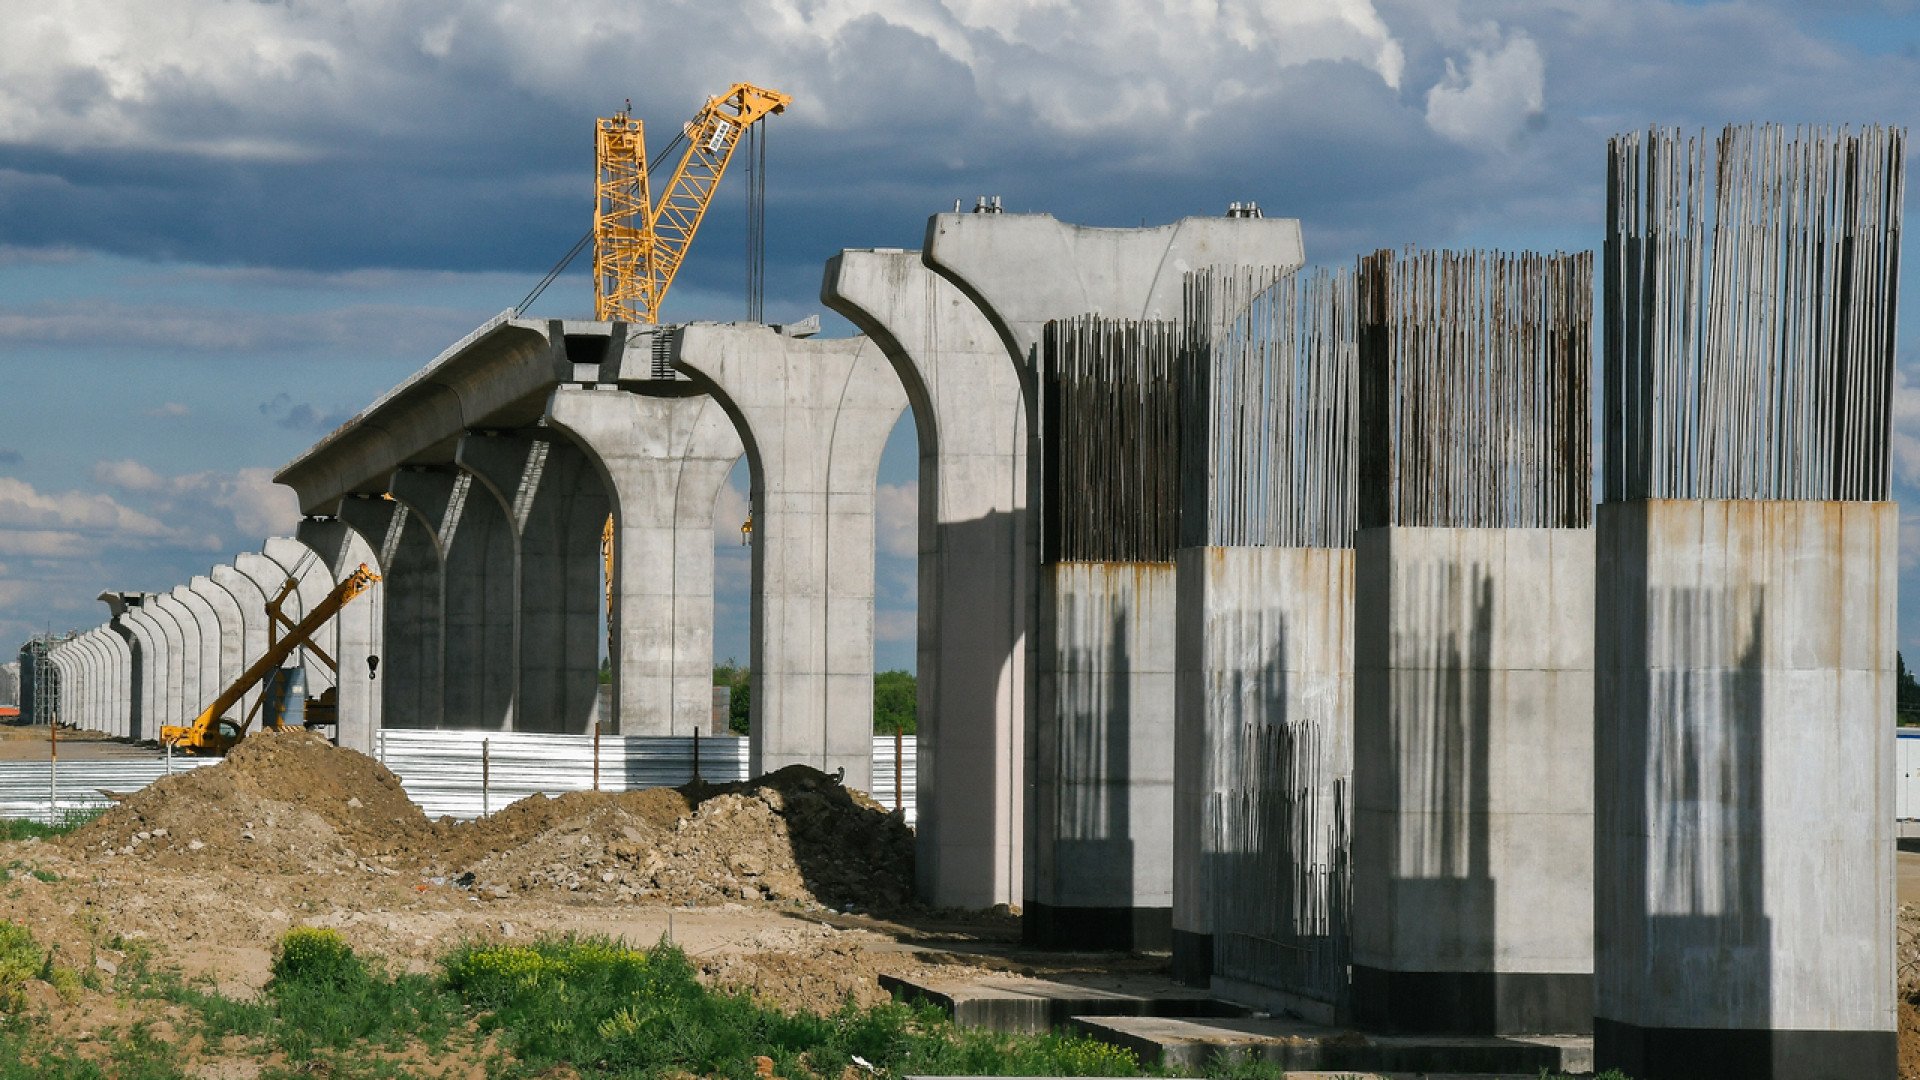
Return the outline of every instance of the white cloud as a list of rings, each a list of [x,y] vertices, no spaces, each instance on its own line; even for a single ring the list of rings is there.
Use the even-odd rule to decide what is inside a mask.
[[[883,609],[875,612],[875,636],[877,641],[890,642],[907,642],[916,640],[918,631],[917,615],[915,611]]]
[[[719,549],[740,548],[740,528],[749,516],[750,508],[747,494],[729,482],[722,485],[716,498],[713,520],[714,544]]]
[[[1517,30],[1489,48],[1469,50],[1464,73],[1452,58],[1446,59],[1446,76],[1429,90],[1426,102],[1426,121],[1434,131],[1457,142],[1500,145],[1512,142],[1545,110],[1545,60],[1538,45],[1525,33]]]
[[[448,111],[487,109],[468,89],[608,108],[623,94],[605,76],[635,64],[634,41],[645,40],[649,90],[664,108],[690,114],[700,98],[722,89],[716,70],[778,87],[804,102],[805,125],[862,127],[898,117],[899,98],[875,88],[905,76],[932,76],[966,90],[986,110],[1018,113],[1046,130],[1119,132],[1141,137],[1199,125],[1208,114],[1254,94],[1278,70],[1325,62],[1353,64],[1392,89],[1400,85],[1405,53],[1370,0],[1125,0],[1095,5],[1046,0],[918,0],[759,0],[716,6],[620,0],[492,0],[424,19],[416,6],[357,0],[317,4],[232,4],[214,0],[66,0],[12,11],[0,48],[0,141],[63,149],[135,148],[245,161],[291,161],[325,157],[345,126],[387,139],[442,136]]]
[[[916,558],[918,554],[918,498],[917,481],[901,484],[880,484],[876,492],[875,526],[877,549],[884,554],[899,558]]]
[[[192,410],[183,403],[169,401],[145,411],[144,415],[153,418],[179,418],[189,416]]]
[[[127,459],[98,462],[92,471],[96,482],[125,493],[149,496],[158,515],[182,522],[181,530],[216,530],[223,534],[231,531],[242,544],[256,544],[268,536],[290,532],[299,520],[297,501],[291,490],[273,482],[270,468],[248,468],[230,471],[211,470],[170,476],[160,474],[141,462]]]
[[[0,534],[38,534],[68,536],[97,541],[128,543],[175,540],[184,535],[153,517],[124,506],[108,495],[76,492],[41,493],[23,480],[0,476]]]

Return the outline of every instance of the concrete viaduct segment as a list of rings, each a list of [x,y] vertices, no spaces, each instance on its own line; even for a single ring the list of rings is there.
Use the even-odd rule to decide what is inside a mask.
[[[1025,715],[1036,559],[1027,498],[1028,413],[1021,372],[990,322],[959,288],[928,269],[917,251],[848,250],[828,261],[821,300],[851,321],[879,347],[903,386],[917,426],[919,451],[916,874],[920,897],[939,906],[978,908],[1022,903]]]
[[[1181,314],[1186,273],[1216,264],[1297,267],[1305,260],[1298,221],[1287,219],[1190,218],[1155,229],[1091,229],[1064,224],[1049,215],[940,214],[929,221],[923,261],[973,301],[999,337],[1027,392],[1029,506],[1041,522],[1026,715],[1027,838],[1024,850],[1024,932],[1032,943],[1074,947],[1166,947],[1171,943],[1173,888],[1175,600],[1172,544],[1154,552],[1132,543],[1102,544],[1064,556],[1047,539],[1057,511],[1075,504],[1047,486],[1049,453],[1074,445],[1047,402],[1045,338],[1073,319],[1158,323],[1164,344]],[[1117,491],[1139,478],[1108,474]],[[1163,380],[1161,405],[1172,404]],[[1178,446],[1163,447],[1170,461]]]
[[[356,534],[382,575],[382,724],[395,727],[471,727],[583,733],[598,719],[627,734],[687,733],[708,723],[711,715],[712,520],[715,495],[742,449],[723,411],[655,353],[656,329],[609,323],[519,320],[503,315],[488,322],[280,472],[278,480],[294,489],[313,530],[334,519]],[[616,519],[612,604],[613,716],[595,715],[602,593],[599,549],[607,516]]]

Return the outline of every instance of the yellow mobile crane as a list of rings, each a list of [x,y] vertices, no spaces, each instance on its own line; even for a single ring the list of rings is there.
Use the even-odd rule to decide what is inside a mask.
[[[652,200],[643,126],[624,109],[613,117],[598,119],[596,141],[597,193],[593,234],[596,319],[653,323],[733,155],[748,130],[768,115],[782,112],[792,101],[787,94],[737,82],[724,94],[710,99],[681,133],[688,146],[657,203]]]
[[[190,726],[163,725],[159,741],[190,753],[223,754],[242,738],[252,721],[252,714],[236,726],[223,715],[303,645],[337,672],[337,666],[312,640],[315,633],[340,610],[382,578],[363,563],[330,591],[298,624],[291,624],[278,610],[296,584],[291,579],[267,608],[275,623],[288,626],[285,636],[274,636],[265,652],[211,703]],[[286,727],[277,715],[263,726],[278,730]],[[321,700],[315,712],[330,708]]]

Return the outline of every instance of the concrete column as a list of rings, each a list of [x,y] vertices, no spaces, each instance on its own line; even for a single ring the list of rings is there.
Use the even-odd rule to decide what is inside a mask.
[[[555,389],[547,405],[547,420],[580,447],[599,474],[616,519],[611,647],[615,723],[619,732],[631,735],[688,735],[710,722],[713,651],[714,504],[721,486],[743,452],[741,439],[721,405],[706,394],[688,394],[688,384],[660,380],[661,395],[566,386]]]
[[[338,726],[335,740],[341,746],[372,754],[375,748],[375,734],[381,727],[381,704],[377,673],[367,667],[367,657],[381,654],[384,593],[384,579],[350,602],[334,618],[335,659],[338,665]],[[295,536],[318,555],[335,585],[364,564],[378,572],[378,555],[360,534],[337,518],[305,518],[299,525]]]
[[[123,619],[134,640],[133,695],[126,736],[134,741],[157,740],[159,721],[165,702],[165,657],[166,639],[158,616],[147,609],[144,600],[129,608]]]
[[[681,331],[674,365],[708,386],[735,422],[752,466],[754,605],[752,656],[750,757],[755,774],[799,762],[830,772],[843,769],[846,784],[864,791],[870,786],[873,676],[874,506],[879,456],[906,403],[905,391],[882,352],[867,338],[827,341],[795,339],[758,324],[694,324]]]
[[[1356,1017],[1364,1024],[1402,1030],[1485,1034],[1586,1031],[1592,1012],[1591,714],[1593,697],[1593,533],[1587,529],[1389,527],[1361,528],[1356,540],[1353,885],[1353,989]]]
[[[10,661],[0,665],[0,705],[18,707],[20,700],[20,664],[16,661]]]
[[[314,551],[291,537],[270,537],[263,544],[263,554],[297,582],[296,592],[285,602],[284,611],[296,625],[331,592],[334,584],[326,568]],[[303,667],[308,696],[317,696],[335,685],[334,672],[308,649],[303,647],[295,652],[288,666]],[[338,623],[336,619],[323,624],[313,641],[331,657],[338,656]]]
[[[1596,1064],[1650,1079],[1892,1077],[1896,1067],[1892,716],[1894,703],[1899,514],[1893,502],[1637,500],[1603,503],[1598,511],[1597,634]]]
[[[456,461],[493,494],[505,512],[516,547],[515,574],[516,729],[581,734],[591,730],[598,679],[602,596],[601,539],[611,506],[604,483],[585,454],[572,441],[538,432],[469,434],[460,440]]]
[[[192,686],[192,692],[185,697],[185,714],[189,722],[200,714],[227,685],[221,679],[221,629],[211,605],[188,585],[178,585],[169,593],[184,609],[190,622],[186,639],[187,657],[183,687]]]
[[[441,579],[437,544],[427,524],[400,503],[388,499],[349,497],[340,503],[339,518],[372,549],[383,577],[381,611],[379,687],[382,728],[439,728],[442,715]]]
[[[124,629],[118,618],[103,627],[100,640],[108,658],[108,677],[107,691],[103,698],[103,713],[100,718],[101,730],[116,737],[125,737],[132,690],[132,656],[130,635],[123,636]]]
[[[497,501],[464,472],[408,468],[396,473],[391,480],[392,497],[416,513],[435,535],[441,557],[444,694],[442,724],[455,729],[509,730],[513,727],[514,615],[514,555],[511,529]]]
[[[76,664],[79,670],[79,684],[70,699],[74,711],[72,722],[76,727],[88,730],[97,730],[99,709],[98,700],[101,685],[104,681],[101,659],[96,638],[98,627],[79,635],[72,643]]]
[[[268,641],[266,602],[270,595],[263,590],[262,584],[233,565],[221,565],[213,568],[209,576],[214,584],[226,592],[239,618],[239,640],[243,666],[249,666],[267,653]],[[237,721],[257,716],[256,707],[263,692],[263,685],[255,685],[247,690],[235,707]],[[264,556],[255,556],[264,562]]]
[[[171,593],[153,594],[151,608],[164,618],[163,628],[167,634],[167,663],[166,706],[162,721],[163,725],[182,726],[188,724],[206,703],[190,707],[189,702],[199,698],[198,671],[198,623],[190,611]]]
[[[1172,563],[1162,563],[1131,577],[1121,575],[1138,563],[1042,566],[1035,592],[1037,637],[1027,693],[1026,774],[1028,789],[1024,932],[1031,943],[1072,947],[1168,947],[1171,938],[1174,604]],[[1205,265],[1232,264],[1298,267],[1304,260],[1298,220],[1193,218],[1150,229],[1091,229],[1065,224],[1048,215],[940,214],[929,220],[924,262],[971,298],[995,329],[1026,384],[1032,386],[1044,324],[1051,320],[1091,314],[1130,319],[1179,319],[1186,272]],[[1092,817],[1058,815],[1103,788],[1115,801],[1093,817],[1127,831],[1088,845]],[[1031,505],[1041,504],[1036,400],[1027,393]],[[1064,745],[1077,745],[1090,723],[1114,748],[1081,761],[1055,756]],[[1118,844],[1131,851],[1127,873],[1110,866],[1082,866],[1081,857],[1102,858]],[[1165,749],[1121,777],[1102,777],[1108,766],[1134,768],[1134,750]],[[1132,627],[1130,619],[1164,619],[1164,627]],[[1093,637],[1068,640],[1046,636],[1085,630]],[[1086,711],[1094,701],[1108,714],[1094,722]],[[1163,653],[1129,651],[1162,644]]]
[[[1027,503],[1026,406],[1019,372],[992,326],[967,296],[923,265],[919,252],[848,250],[828,262],[822,300],[851,321],[880,347],[904,386],[916,423],[920,456],[918,537],[916,879],[920,898],[941,907],[979,908],[1021,902],[1026,650],[1034,608],[1034,578]]]
[[[188,588],[206,604],[213,614],[217,628],[218,664],[208,697],[208,703],[239,678],[253,658],[246,651],[246,627],[240,607],[229,591],[206,576],[196,576],[190,579]]]
[[[1330,1022],[1345,1018],[1349,942],[1346,881],[1352,764],[1354,555],[1351,549],[1303,547],[1189,547],[1177,555],[1177,761],[1175,827],[1174,946],[1181,977],[1230,996]]]

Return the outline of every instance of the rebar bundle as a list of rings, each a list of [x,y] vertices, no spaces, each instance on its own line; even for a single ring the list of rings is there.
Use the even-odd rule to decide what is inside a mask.
[[[1401,256],[1385,251],[1361,258],[1357,285],[1359,353],[1359,524],[1363,527],[1585,527],[1591,522],[1591,254],[1409,251]]]
[[[1906,132],[1900,128],[1833,129],[1727,126],[1710,147],[1705,134],[1685,139],[1674,129],[1613,137],[1609,144],[1608,215],[1604,288],[1608,325],[1605,394],[1606,499],[1747,499],[1886,500]]]
[[[1356,356],[1354,282],[1351,274],[1234,266],[1209,268],[1187,274],[1184,301],[1185,345],[1182,364],[1183,546],[1351,547],[1355,521],[1355,378]]]
[[[1172,562],[1179,533],[1179,408],[1175,372],[1181,337],[1178,323],[1083,317],[1048,322],[1044,329],[1040,397],[1043,449],[1043,559],[1050,563],[1068,561]]]

